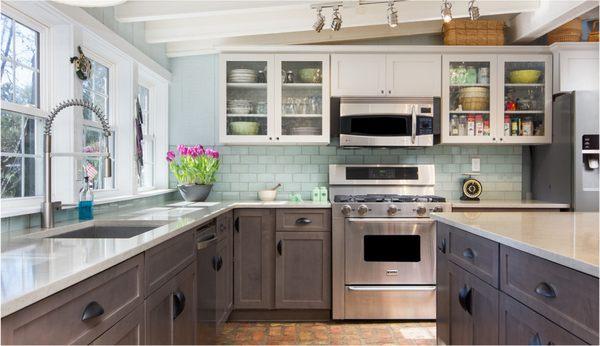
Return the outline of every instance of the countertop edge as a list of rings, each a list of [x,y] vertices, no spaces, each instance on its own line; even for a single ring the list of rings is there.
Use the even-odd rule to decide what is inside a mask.
[[[315,208],[313,209],[331,208],[331,203],[322,203],[302,202],[298,203],[286,202],[279,202],[243,201],[239,202],[233,201],[223,201],[223,207],[216,210],[211,213],[198,218],[158,238],[130,249],[106,259],[93,264],[49,284],[30,291],[5,302],[0,305],[0,318],[4,318],[12,314],[63,290],[79,283],[112,267],[128,260],[164,242],[201,225],[206,222],[215,218],[231,210],[243,208],[254,208],[291,209],[295,208],[306,209]]]
[[[431,218],[437,221],[439,221],[458,228],[465,231],[485,238],[513,248],[541,258],[584,273],[597,278],[599,277],[599,267],[593,265],[576,259],[538,248],[534,246],[518,241],[514,239],[502,236],[490,231],[458,222],[440,215],[432,214]]]
[[[560,203],[537,201],[529,201],[525,200],[521,201],[517,200],[512,201],[510,200],[505,200],[489,201],[483,200],[481,201],[450,201],[451,207],[454,209],[471,209],[475,208],[484,209],[490,209],[494,208],[501,209],[569,209],[570,205],[566,203]]]

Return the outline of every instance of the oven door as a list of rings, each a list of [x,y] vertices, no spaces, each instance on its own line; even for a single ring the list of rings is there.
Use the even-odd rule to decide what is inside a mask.
[[[428,219],[423,219],[347,218],[345,222],[345,285],[435,285],[435,221]]]

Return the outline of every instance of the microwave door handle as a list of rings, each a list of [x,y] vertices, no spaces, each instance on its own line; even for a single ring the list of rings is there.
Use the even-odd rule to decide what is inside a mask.
[[[416,136],[416,124],[417,120],[416,109],[415,105],[412,105],[412,112],[411,116],[412,120],[412,127],[411,138],[412,144],[415,144]]]

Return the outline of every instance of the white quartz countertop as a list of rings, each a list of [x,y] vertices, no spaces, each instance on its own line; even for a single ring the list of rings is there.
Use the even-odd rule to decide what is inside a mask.
[[[450,213],[434,213],[431,217],[436,220],[450,225],[471,233],[548,260],[599,278],[599,217],[599,213],[563,212],[452,212]]]
[[[0,258],[1,272],[0,310],[2,317],[6,316],[126,260],[184,232],[200,225],[234,208],[330,208],[329,203],[275,201],[271,202],[249,201],[226,201],[224,202],[201,202],[197,203],[177,202],[155,207],[147,207],[99,215],[93,220],[104,222],[129,220],[148,224],[159,223],[163,225],[153,230],[131,238],[91,239],[56,238],[43,238],[49,235],[61,233],[75,228],[80,222],[59,225],[53,230],[28,229],[23,231],[2,233]]]
[[[535,200],[491,200],[469,201],[454,200],[450,202],[453,209],[467,208],[496,209],[566,209],[570,208],[570,205],[565,203],[558,203]]]

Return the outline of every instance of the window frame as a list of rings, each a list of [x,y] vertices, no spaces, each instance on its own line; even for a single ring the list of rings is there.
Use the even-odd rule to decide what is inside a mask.
[[[148,140],[152,142],[152,147],[153,149],[151,165],[152,171],[152,185],[148,186],[140,185],[140,180],[138,176],[137,192],[143,192],[156,189],[156,163],[157,159],[156,150],[156,137],[155,130],[156,132],[155,120],[156,116],[155,113],[156,102],[155,98],[157,94],[156,92],[156,88],[152,82],[141,72],[139,72],[138,83],[138,98],[139,96],[139,88],[142,87],[148,90],[147,112],[143,127],[146,127],[146,132],[143,136],[143,141]],[[144,148],[143,144],[141,148]]]
[[[50,93],[49,74],[50,59],[49,50],[49,27],[36,20],[30,16],[4,3],[0,11],[3,14],[38,33],[38,66],[39,72],[38,91],[38,99],[39,103],[38,107],[23,105],[8,101],[0,100],[0,107],[5,110],[36,118],[44,121],[48,118]],[[33,205],[40,205],[43,200],[43,195],[38,196],[28,196],[20,197],[2,198],[2,208],[17,208],[30,207]],[[43,183],[43,176],[39,179]],[[43,166],[41,171],[43,175]],[[43,142],[42,145],[41,143],[43,153]]]

